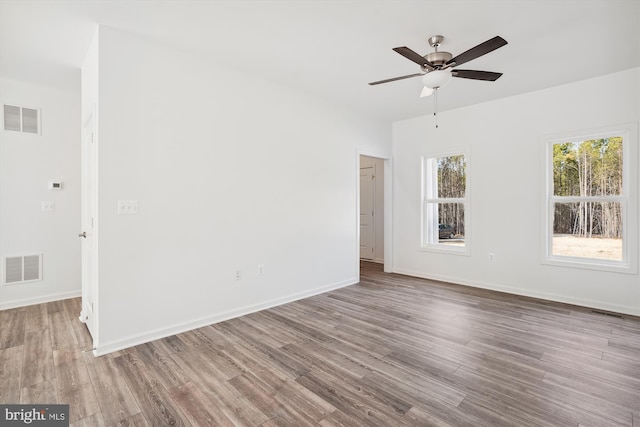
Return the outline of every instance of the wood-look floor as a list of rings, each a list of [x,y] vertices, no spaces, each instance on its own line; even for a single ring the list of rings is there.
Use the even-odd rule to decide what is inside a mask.
[[[87,330],[77,320],[81,300],[73,299],[0,312],[0,403],[70,403],[71,426],[86,426],[362,426],[640,426],[640,318],[625,316],[618,318],[594,313],[587,309],[385,273],[378,265],[363,263],[361,283],[332,292],[96,358],[83,350],[92,347]]]

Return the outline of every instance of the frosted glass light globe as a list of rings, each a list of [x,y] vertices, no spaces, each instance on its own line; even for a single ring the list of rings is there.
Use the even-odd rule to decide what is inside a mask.
[[[428,88],[432,89],[441,88],[443,87],[451,81],[452,77],[450,70],[435,70],[430,72],[429,72],[422,77],[423,85]]]
[[[423,87],[421,92],[420,97],[427,97],[431,95],[434,91],[434,89],[429,88],[425,86],[426,87]]]

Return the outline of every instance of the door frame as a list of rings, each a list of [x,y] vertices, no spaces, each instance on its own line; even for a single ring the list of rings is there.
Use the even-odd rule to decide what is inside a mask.
[[[383,160],[384,166],[384,196],[383,200],[384,214],[384,272],[390,273],[393,272],[393,171],[393,162],[391,157],[383,153],[370,150],[358,150],[356,152],[356,163],[355,167],[356,183],[355,193],[356,195],[356,216],[355,221],[356,231],[355,248],[356,250],[354,264],[355,274],[359,282],[360,279],[360,166],[361,156],[373,157]]]

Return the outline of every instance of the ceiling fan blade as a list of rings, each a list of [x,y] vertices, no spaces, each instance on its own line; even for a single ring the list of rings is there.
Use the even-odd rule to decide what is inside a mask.
[[[376,85],[395,81],[410,78],[424,75],[424,73],[415,73],[417,74],[413,74],[392,78],[378,81],[367,83],[370,85]]]
[[[453,77],[472,79],[479,80],[490,81],[494,81],[501,77],[503,73],[491,72],[487,71],[469,70],[459,70],[455,69],[451,72]]]
[[[455,63],[456,66],[467,62],[477,58],[486,54],[507,44],[506,40],[505,40],[499,36],[497,36],[480,44],[447,61],[445,65],[450,65]]]
[[[412,50],[407,47],[398,47],[393,49],[396,52],[415,63],[430,70],[435,69],[435,66],[419,54]]]

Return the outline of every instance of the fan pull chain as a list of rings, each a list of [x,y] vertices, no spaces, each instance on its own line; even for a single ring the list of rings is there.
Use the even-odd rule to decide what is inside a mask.
[[[438,88],[435,88],[434,91],[434,113],[435,123],[435,127],[438,128],[437,106],[437,100],[438,92]]]

